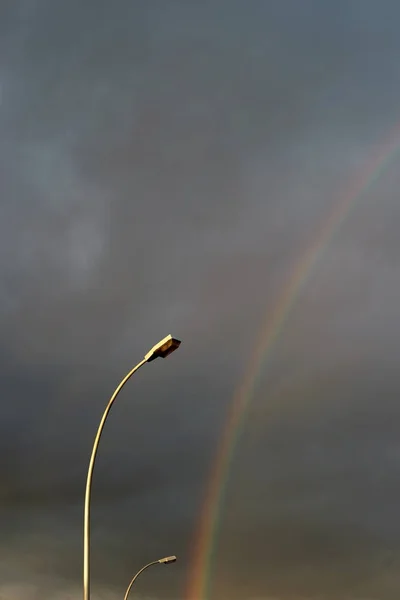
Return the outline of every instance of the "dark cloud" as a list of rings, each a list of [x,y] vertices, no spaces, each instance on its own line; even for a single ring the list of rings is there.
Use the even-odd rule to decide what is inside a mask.
[[[93,490],[93,594],[110,600],[122,593],[135,569],[163,554],[178,553],[180,562],[166,570],[156,569],[139,583],[144,597],[183,598],[195,541],[194,535],[210,467],[233,395],[247,367],[263,320],[278,304],[299,260],[316,241],[335,205],[358,180],[399,124],[399,7],[397,2],[286,0],[263,2],[255,0],[71,2],[4,0],[0,8],[0,370],[3,394],[0,428],[1,598],[74,597],[80,593],[83,491],[90,448],[101,412],[119,379],[160,338],[170,332],[184,339],[178,354],[140,370],[117,400],[101,442]],[[213,568],[211,598],[235,598],[390,600],[398,595],[397,461],[399,309],[398,245],[398,153],[394,154],[354,206],[302,288],[269,359],[263,361],[235,455],[223,506]]]

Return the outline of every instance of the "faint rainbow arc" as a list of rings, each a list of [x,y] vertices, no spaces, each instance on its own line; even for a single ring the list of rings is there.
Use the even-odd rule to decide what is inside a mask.
[[[230,466],[245,414],[250,402],[262,363],[267,360],[279,336],[302,289],[309,279],[314,267],[357,202],[363,195],[379,178],[387,166],[400,149],[400,123],[391,134],[388,141],[379,147],[357,178],[352,181],[343,197],[336,203],[328,217],[322,225],[315,238],[309,245],[291,273],[283,290],[279,296],[274,309],[266,314],[260,335],[253,351],[244,376],[234,396],[214,461],[195,537],[195,550],[193,564],[189,577],[189,583],[186,595],[186,600],[206,600],[209,595],[212,559],[215,549],[222,504],[227,484]]]

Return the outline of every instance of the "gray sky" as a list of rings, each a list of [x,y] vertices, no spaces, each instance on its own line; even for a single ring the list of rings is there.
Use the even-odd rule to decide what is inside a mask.
[[[397,0],[202,0],[113,0],[2,0],[0,10],[0,370],[3,394],[0,428],[0,599],[8,600],[81,597],[83,491],[89,454],[100,415],[117,382],[159,338],[170,332],[184,340],[178,354],[142,369],[118,398],[102,440],[93,491],[93,597],[113,600],[120,597],[134,572],[148,561],[175,552],[180,563],[144,574],[135,590],[137,598],[185,600],[185,592],[196,544],[195,533],[211,466],[234,394],[246,370],[266,312],[274,309],[296,264],[350,184],[354,183],[400,122],[400,6]],[[399,597],[400,527],[397,514],[400,500],[399,383],[397,364],[400,349],[399,186],[400,151],[354,207],[305,285],[268,360],[263,362],[233,460],[213,563],[210,600],[389,600]]]

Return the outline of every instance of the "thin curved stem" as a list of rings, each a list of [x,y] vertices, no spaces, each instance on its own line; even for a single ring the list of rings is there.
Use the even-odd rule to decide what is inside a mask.
[[[133,584],[141,573],[146,569],[151,566],[157,564],[159,564],[160,561],[157,560],[149,563],[140,569],[132,579],[125,593],[124,600],[127,600],[128,597]]]
[[[102,432],[107,418],[111,408],[117,396],[125,384],[137,370],[147,362],[145,358],[133,368],[122,380],[115,390],[108,403],[101,419],[94,442],[88,469],[85,494],[84,517],[84,546],[83,569],[83,596],[84,600],[90,600],[90,503],[92,480],[93,471],[98,447]]]

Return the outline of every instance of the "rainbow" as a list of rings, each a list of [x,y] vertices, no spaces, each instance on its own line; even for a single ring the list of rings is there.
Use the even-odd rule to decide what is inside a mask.
[[[268,310],[261,329],[261,333],[253,351],[246,372],[233,398],[213,465],[194,540],[194,556],[191,567],[186,595],[186,600],[208,600],[210,593],[213,558],[215,554],[222,508],[232,461],[247,410],[249,406],[262,365],[267,361],[276,343],[301,292],[311,275],[315,266],[331,242],[335,234],[363,196],[376,182],[400,150],[400,123],[385,144],[381,145],[347,188],[323,223],[318,232],[292,270],[272,312]]]

